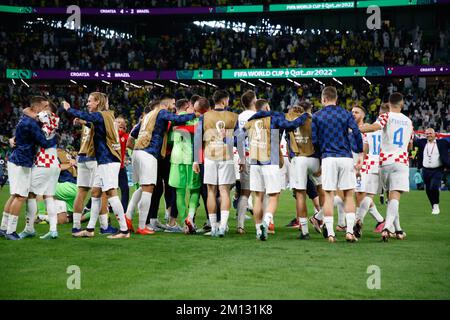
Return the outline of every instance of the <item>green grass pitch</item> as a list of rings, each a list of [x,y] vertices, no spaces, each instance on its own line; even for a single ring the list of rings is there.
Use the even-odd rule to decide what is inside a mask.
[[[343,233],[338,234],[338,244],[328,244],[310,225],[311,241],[296,240],[298,230],[284,228],[294,215],[294,202],[289,192],[284,192],[281,197],[279,209],[275,217],[276,233],[265,242],[255,240],[254,225],[250,220],[246,222],[247,234],[242,236],[235,233],[235,209],[230,213],[230,232],[222,239],[196,235],[158,233],[151,236],[132,235],[132,240],[109,240],[99,234],[93,239],[72,239],[69,225],[59,226],[60,239],[47,241],[36,238],[16,242],[0,239],[0,299],[240,299],[450,299],[450,192],[441,193],[441,215],[433,216],[424,192],[415,191],[403,196],[400,206],[401,223],[408,236],[406,241],[392,240],[388,243],[381,243],[378,236],[372,232],[375,222],[367,215],[362,241],[353,244],[345,242]],[[68,273],[66,268],[71,265],[79,266],[81,274],[81,290],[71,290],[67,288]],[[370,275],[367,270],[370,265],[379,266],[381,273],[381,289],[368,290],[367,281]],[[2,209],[9,192],[5,187],[0,194],[0,205]],[[197,223],[202,226],[205,217],[203,207],[199,208]],[[37,231],[40,236],[48,230],[48,225],[37,225]],[[22,230],[25,218],[22,214],[18,230]],[[384,215],[386,208],[378,203],[379,211]],[[113,224],[118,224],[112,216]]]

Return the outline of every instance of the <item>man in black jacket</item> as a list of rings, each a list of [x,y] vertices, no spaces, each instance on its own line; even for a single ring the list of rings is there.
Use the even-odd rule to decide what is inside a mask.
[[[432,206],[432,214],[436,215],[440,213],[439,204],[439,192],[444,171],[450,167],[448,152],[448,142],[444,139],[436,140],[436,134],[433,128],[429,128],[425,130],[426,139],[416,139],[413,144],[419,148],[417,155],[418,163],[418,169],[422,168],[422,173],[425,184],[425,187],[428,198]]]

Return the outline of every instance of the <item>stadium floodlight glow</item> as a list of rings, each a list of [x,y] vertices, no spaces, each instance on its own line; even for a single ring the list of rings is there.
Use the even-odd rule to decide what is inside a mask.
[[[198,80],[200,83],[205,84],[206,84],[206,82],[202,80]]]
[[[301,86],[301,84],[296,81],[293,81],[294,84],[298,86]]]
[[[265,83],[267,82],[261,79],[259,79],[257,80],[263,83]]]
[[[148,84],[153,84],[153,82],[146,80],[143,81]]]
[[[190,86],[184,83],[180,82],[179,83],[179,84],[185,87],[189,87]]]
[[[272,84],[271,83],[266,81],[266,84],[270,86],[272,86]]]
[[[370,86],[372,84],[367,78],[363,77],[364,82],[365,80]]]
[[[252,86],[255,87],[256,85],[250,82],[247,82],[247,84]]]
[[[137,88],[141,88],[143,87],[130,82],[129,84],[134,87]]]
[[[206,82],[207,84],[215,88],[219,87],[218,86],[213,84],[209,82]]]
[[[30,85],[22,79],[21,78],[21,82],[25,84],[29,89]]]
[[[335,78],[333,77],[332,79],[336,82],[340,84],[341,85],[343,85],[343,83]]]
[[[122,83],[129,85],[129,82],[125,81],[126,80],[121,80]]]
[[[287,81],[288,81],[292,83],[294,81],[292,80],[288,78],[287,77]]]
[[[110,85],[111,83],[105,80],[102,80],[103,83]]]
[[[246,83],[248,82],[242,79],[240,79],[241,82]]]
[[[154,86],[155,84],[156,86],[164,88],[164,85],[162,85],[158,83],[154,82]]]
[[[85,85],[82,86],[87,89],[88,87]]]
[[[14,79],[12,79],[13,86],[14,85],[16,85],[16,83]]]
[[[77,84],[77,82],[73,80],[70,80],[71,83]]]
[[[169,80],[171,83],[178,84],[178,82],[173,80]]]

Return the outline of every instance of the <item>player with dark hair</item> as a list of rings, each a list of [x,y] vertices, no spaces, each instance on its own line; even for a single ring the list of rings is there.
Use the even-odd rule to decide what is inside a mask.
[[[406,239],[406,233],[404,233],[400,225],[399,208],[399,202],[402,193],[409,192],[409,161],[408,150],[412,148],[413,130],[413,126],[411,120],[401,112],[404,105],[403,94],[396,92],[390,95],[389,100],[390,111],[380,115],[375,123],[370,125],[367,124],[362,127],[361,131],[365,133],[382,130],[381,139],[380,156],[380,173],[383,185],[389,192],[389,200],[387,209],[385,226],[381,234],[383,241],[387,241],[390,236],[390,230],[395,230],[395,237],[401,240]]]
[[[15,144],[11,154],[8,159],[8,170],[10,185],[10,197],[4,205],[3,214],[0,229],[0,234],[5,236],[7,240],[19,240],[21,239],[16,232],[20,211],[29,194],[31,186],[31,171],[36,153],[36,147],[40,146],[44,148],[48,148],[55,145],[56,138],[47,140],[36,119],[23,115],[20,119],[15,130]],[[46,108],[49,103],[45,97],[39,96],[35,96],[30,99],[30,107],[33,112],[37,114]]]

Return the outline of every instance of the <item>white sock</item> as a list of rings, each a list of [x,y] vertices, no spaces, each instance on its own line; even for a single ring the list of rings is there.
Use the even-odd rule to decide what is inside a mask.
[[[56,232],[57,230],[57,215],[55,203],[53,196],[52,198],[46,198],[45,201],[47,211],[49,219],[50,231],[52,232]]]
[[[124,210],[121,202],[118,196],[115,196],[110,198],[109,197],[108,201],[111,206],[114,213],[118,221],[120,227],[120,231],[126,232],[128,229],[125,218]],[[144,222],[144,228],[145,226],[145,220]]]
[[[321,221],[323,221],[324,216],[323,215],[323,208],[321,208],[315,215],[314,217],[318,220]]]
[[[355,222],[355,213],[347,213],[346,216],[346,228],[347,228],[346,232],[349,233],[353,234],[353,229]]]
[[[188,213],[188,217],[190,222],[193,223],[196,210],[195,208],[190,208]]]
[[[2,217],[0,229],[4,231],[7,230],[9,217],[10,215],[9,213],[3,212],[3,216]]]
[[[101,198],[96,198],[92,197],[91,200],[91,207],[90,218],[87,227],[87,229],[95,229],[96,224],[98,219],[101,208]]]
[[[341,226],[345,226],[345,209],[343,200],[338,196],[335,196],[334,199],[334,206],[338,207],[337,208],[338,214],[338,225]]]
[[[395,231],[402,231],[402,229],[400,225],[399,211],[397,211],[396,218],[395,216],[394,223]]]
[[[357,210],[357,219],[358,219],[363,223],[366,215],[372,202],[372,200],[370,197],[366,196],[361,202],[360,205],[359,210]]]
[[[80,213],[75,213],[74,211],[73,216],[73,228],[78,229],[82,228],[81,227],[81,222],[82,214]]]
[[[217,215],[216,213],[212,213],[211,215],[211,213],[207,216],[209,216],[209,220],[211,227],[212,231],[215,231],[217,228]]]
[[[392,230],[393,228],[394,221],[398,213],[399,204],[398,200],[397,200],[394,199],[389,201],[387,208],[386,218],[385,229],[389,229]]]
[[[271,212],[266,212],[264,215],[263,220],[266,224],[268,227],[271,222],[272,224],[273,219],[273,214]]]
[[[104,214],[99,215],[99,220],[101,229],[106,230],[108,227],[108,215],[109,217],[108,213]]]
[[[239,198],[237,207],[238,215],[238,227],[240,228],[244,228],[245,220],[245,215],[247,210],[248,204],[248,197],[243,195]]]
[[[127,218],[131,220],[133,219],[133,215],[136,207],[141,198],[142,192],[142,188],[140,187],[134,192],[129,202],[126,213]]]
[[[228,222],[229,215],[229,211],[227,211],[223,210],[222,212],[221,210],[221,217],[220,224],[219,228],[224,231],[226,230]]]
[[[255,224],[256,232],[257,236],[261,235],[262,231],[261,230],[262,223],[257,223]]]
[[[384,221],[384,219],[381,215],[377,209],[376,205],[374,203],[372,207],[369,207],[369,212],[378,223],[380,223]]]
[[[306,218],[301,217],[299,218],[301,231],[303,235],[305,235],[309,233],[308,224],[308,219]]]
[[[8,221],[7,232],[5,233],[10,234],[15,233],[17,229],[17,225],[19,217],[14,215],[10,214]]]
[[[251,194],[248,199],[248,210],[253,210],[253,199]]]
[[[324,216],[324,218],[323,220],[327,229],[328,235],[329,236],[335,236],[334,227],[333,228],[334,221],[334,217],[332,216]]]
[[[31,233],[35,231],[34,225],[35,217],[36,219],[37,207],[37,203],[36,199],[29,199],[27,200],[26,217],[26,222],[25,231],[26,231]]]
[[[151,205],[152,193],[146,192],[142,192],[141,199],[138,204],[139,218],[139,229],[144,229],[145,227],[146,222],[149,210]]]

